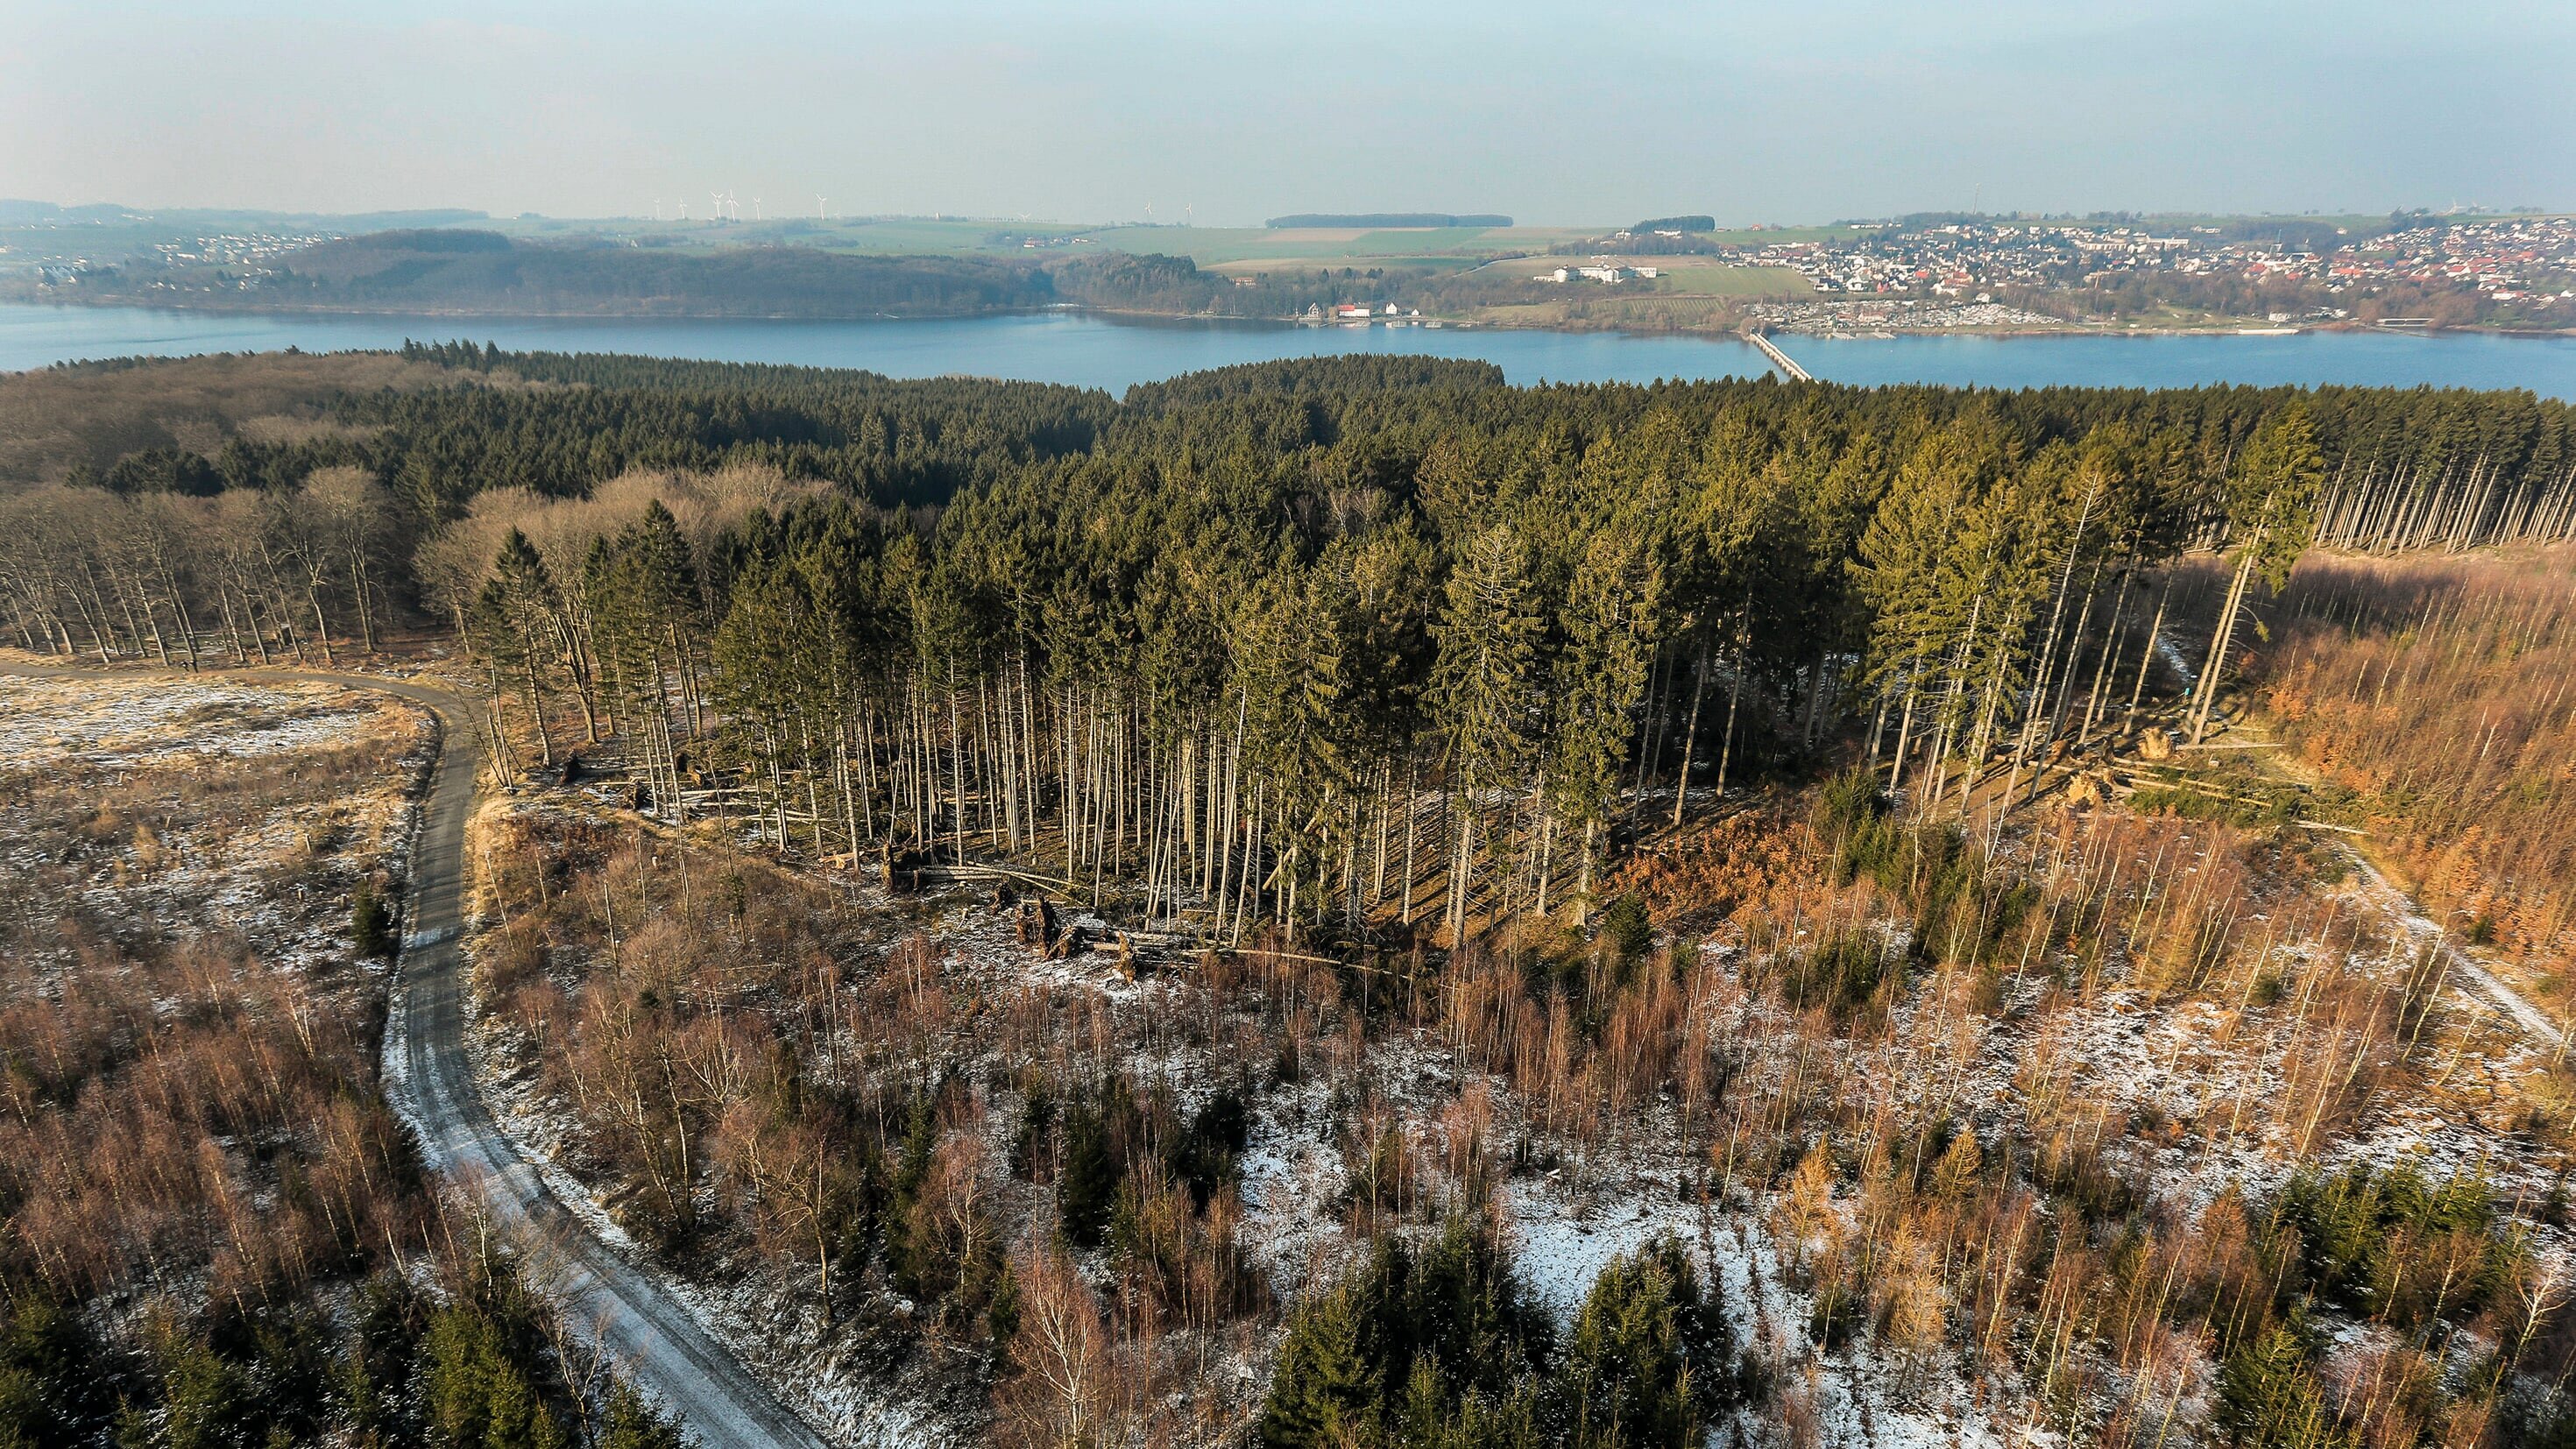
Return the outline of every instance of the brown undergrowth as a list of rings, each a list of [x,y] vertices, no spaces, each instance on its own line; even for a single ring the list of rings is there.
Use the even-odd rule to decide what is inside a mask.
[[[2265,711],[2306,766],[2331,785],[2356,793],[2380,848],[2458,939],[2496,947],[2549,974],[2562,994],[2576,943],[2576,747],[2576,552],[2563,549],[2508,556],[2373,558],[2319,555],[2303,562],[2273,613],[2270,642],[2254,651],[2247,677]]]
[[[0,723],[16,747],[0,793],[0,1102],[0,1441],[35,1444],[484,1442],[485,1432],[559,1444],[619,1424],[656,1446],[670,1437],[520,1284],[508,1261],[432,1183],[378,1076],[392,929],[381,904],[398,896],[409,787],[425,764],[426,733],[411,710],[336,689],[100,678],[7,683]]]
[[[2504,1443],[2562,1407],[2545,1389],[2565,1361],[2548,1274],[2564,1249],[2541,1209],[2565,1144],[2517,1102],[2535,1070],[2443,1010],[2436,975],[2361,900],[2323,879],[2293,833],[2115,811],[2047,813],[1992,839],[1894,814],[1862,784],[1767,798],[1626,867],[1596,931],[1535,920],[1445,959],[1393,955],[1355,969],[1268,945],[1123,977],[1099,958],[1041,962],[984,901],[888,897],[579,809],[524,803],[488,817],[477,839],[487,912],[481,980],[498,1048],[581,1177],[640,1236],[701,1283],[744,1272],[799,1304],[799,1323],[760,1331],[858,1373],[832,1392],[927,1403],[949,1433],[1036,1443],[1078,1432],[1160,1444],[1242,1432],[1283,1323],[1380,1244],[1465,1216],[1533,1246],[1632,1217],[1690,1224],[1745,1350],[1748,1423],[1856,1433],[1856,1418],[1979,1402],[2068,1434],[2123,1445],[2222,1435],[2243,1401],[2292,1402],[2371,1442]],[[2508,1097],[2474,1110],[2445,1089],[2468,1061]]]

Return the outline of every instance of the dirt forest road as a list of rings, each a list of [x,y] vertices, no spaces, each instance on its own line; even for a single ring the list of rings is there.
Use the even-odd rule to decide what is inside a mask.
[[[2546,1012],[2533,1004],[2450,940],[2439,924],[2414,906],[2407,894],[2396,887],[2364,850],[2341,840],[2332,844],[2363,883],[2366,892],[2397,920],[2419,950],[2427,946],[2438,952],[2450,978],[2466,992],[2494,1010],[2536,1046],[2555,1055],[2565,1047],[2567,1032]]]
[[[2440,924],[2419,910],[2407,893],[2397,888],[2366,849],[2349,840],[2329,837],[2328,843],[2362,884],[2363,891],[2403,929],[2419,949],[2427,947],[2439,953],[2447,980],[2462,994],[2488,1009],[2537,1048],[2555,1056],[2565,1051],[2571,1031],[2474,959],[2443,930]],[[2285,756],[2270,753],[2275,742],[2241,720],[2220,717],[2212,720],[2211,739],[2224,735],[2244,735],[2266,746],[2263,766],[2274,776],[2301,785],[2314,784]],[[2197,682],[2197,674],[2176,644],[2160,636],[2157,641],[2160,655],[2188,689]]]
[[[621,1257],[562,1202],[494,1122],[474,1083],[466,1052],[463,955],[465,835],[476,797],[479,753],[470,727],[471,705],[436,687],[359,675],[281,671],[225,671],[194,677],[324,683],[384,692],[428,708],[439,721],[439,752],[414,845],[404,941],[387,1036],[387,1092],[419,1128],[426,1162],[475,1196],[504,1240],[518,1247],[529,1281],[551,1301],[570,1327],[598,1346],[709,1449],[762,1446],[822,1449],[822,1441],[707,1332],[690,1308],[646,1272]],[[0,674],[57,678],[100,677],[100,669],[5,663]]]

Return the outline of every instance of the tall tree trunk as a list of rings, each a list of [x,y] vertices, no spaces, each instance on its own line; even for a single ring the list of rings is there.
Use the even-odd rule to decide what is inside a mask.
[[[2138,668],[2124,716],[2123,729],[2133,723],[2141,701],[2144,686],[2160,639],[2161,625],[2169,603],[2174,581],[2169,570],[2142,648]]]
[[[1676,799],[1671,818],[1671,828],[1679,829],[1686,805],[1695,748],[1696,734],[1710,658],[1710,646],[1704,632],[1693,677],[1691,706],[1680,770],[1676,778]]]
[[[1747,669],[1745,654],[1746,641],[1740,632],[1733,653],[1728,710],[1714,792],[1722,800],[1725,793],[1737,723],[1741,694]]]
[[[2209,661],[2199,685],[2190,717],[2190,742],[2196,745],[2202,742],[2220,685],[2238,614],[2255,568],[2259,539],[2248,545],[2236,571],[2212,640]]]

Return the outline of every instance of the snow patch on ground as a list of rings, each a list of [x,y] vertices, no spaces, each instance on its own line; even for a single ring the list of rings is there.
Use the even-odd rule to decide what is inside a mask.
[[[338,686],[314,684],[265,684],[127,679],[104,675],[74,679],[0,677],[0,758],[29,759],[49,757],[128,766],[197,755],[241,758],[297,751],[352,742],[375,707],[370,699]]]
[[[1672,1191],[1640,1183],[1601,1198],[1571,1199],[1549,1178],[1520,1177],[1512,1181],[1503,1193],[1517,1234],[1517,1258],[1522,1277],[1536,1299],[1562,1324],[1571,1324],[1599,1273],[1615,1258],[1632,1253],[1654,1239],[1668,1235],[1696,1248],[1702,1241],[1705,1216],[1696,1206],[1680,1201]]]
[[[1275,1296],[1293,1302],[1318,1283],[1327,1282],[1357,1254],[1340,1220],[1339,1207],[1350,1181],[1339,1151],[1322,1133],[1327,1094],[1319,1084],[1305,1083],[1268,1092],[1257,1106],[1244,1153],[1238,1159],[1245,1217],[1242,1235],[1247,1251]]]

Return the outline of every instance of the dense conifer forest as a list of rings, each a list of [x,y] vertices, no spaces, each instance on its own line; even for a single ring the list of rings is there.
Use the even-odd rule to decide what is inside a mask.
[[[795,850],[1046,853],[1056,874],[1160,917],[1191,911],[1229,940],[1262,919],[1359,934],[1386,918],[1458,941],[1473,923],[1589,896],[1641,792],[1725,791],[1858,731],[1889,786],[1939,800],[1997,775],[2034,787],[2043,761],[2127,711],[2167,601],[2164,568],[2187,549],[2222,549],[2231,569],[2191,725],[2203,729],[2235,635],[2309,542],[2396,550],[2566,538],[2576,527],[2576,455],[2565,406],[2524,395],[2366,389],[1970,392],[1724,383],[1509,389],[1489,365],[1402,359],[1265,363],[1106,395],[1030,384],[896,381],[791,368],[502,354],[465,344],[405,350],[438,384],[311,395],[287,423],[233,429],[210,448],[74,436],[34,470],[61,481],[14,497],[4,553],[11,628],[24,647],[69,655],[324,659],[421,613],[464,631],[511,732],[494,736],[505,771],[616,737],[645,759],[660,809],[738,811]],[[1437,895],[1393,895],[1429,859],[1450,863]]]

